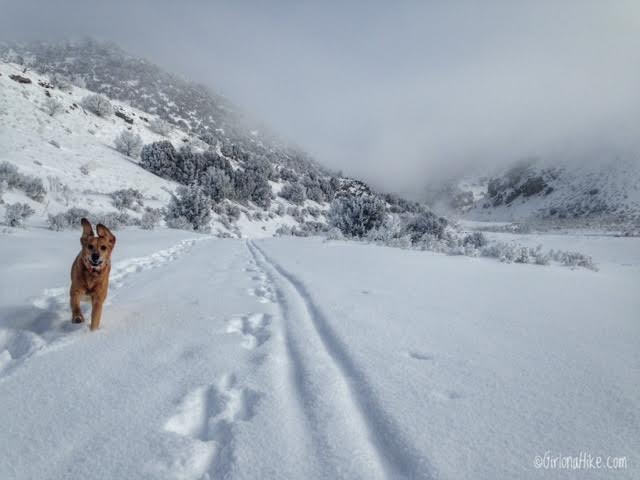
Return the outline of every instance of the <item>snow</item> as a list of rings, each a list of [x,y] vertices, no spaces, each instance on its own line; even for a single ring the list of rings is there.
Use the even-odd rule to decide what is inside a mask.
[[[534,469],[534,456],[553,453],[627,456],[628,469],[589,471],[589,478],[638,478],[640,436],[639,333],[640,246],[637,238],[550,236],[518,239],[567,249],[580,240],[601,271],[500,263],[489,259],[460,257],[314,238],[221,239],[174,230],[143,231],[129,228],[118,233],[109,297],[98,333],[70,323],[67,302],[69,268],[78,249],[79,231],[60,233],[35,228],[0,236],[0,478],[103,479],[406,478],[572,478],[585,472]]]

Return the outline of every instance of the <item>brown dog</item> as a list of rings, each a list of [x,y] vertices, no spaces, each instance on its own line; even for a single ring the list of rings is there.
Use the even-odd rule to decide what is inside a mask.
[[[77,256],[72,266],[71,273],[70,304],[72,312],[72,323],[82,323],[84,319],[80,307],[80,301],[90,297],[92,305],[91,320],[91,331],[98,329],[100,322],[103,304],[108,292],[109,276],[111,265],[111,255],[117,238],[102,224],[96,225],[97,237],[94,233],[91,224],[85,217],[81,221],[83,229],[81,240],[82,250]]]

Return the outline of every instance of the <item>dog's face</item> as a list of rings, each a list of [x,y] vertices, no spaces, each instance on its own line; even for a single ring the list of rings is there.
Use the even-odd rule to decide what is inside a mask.
[[[108,228],[101,224],[96,225],[97,236],[94,234],[93,229],[89,221],[85,217],[81,221],[83,232],[81,239],[82,250],[81,255],[83,261],[88,268],[94,272],[98,272],[106,265],[110,263],[111,254],[115,245],[116,237],[112,234]]]

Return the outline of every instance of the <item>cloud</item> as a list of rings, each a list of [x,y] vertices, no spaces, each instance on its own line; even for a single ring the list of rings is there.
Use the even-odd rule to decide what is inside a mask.
[[[87,35],[108,39],[171,70],[211,86],[291,140],[305,148],[325,164],[392,190],[415,190],[429,178],[465,168],[488,169],[500,163],[531,155],[586,158],[607,150],[637,152],[639,136],[640,76],[640,7],[634,1],[516,2],[257,2],[155,1],[4,2],[0,30],[5,38],[54,38]]]

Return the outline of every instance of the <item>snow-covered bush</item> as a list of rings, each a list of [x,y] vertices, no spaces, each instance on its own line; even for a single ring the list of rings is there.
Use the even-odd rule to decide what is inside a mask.
[[[147,230],[153,230],[160,222],[162,218],[163,214],[163,210],[154,208],[147,207],[144,212],[141,218],[140,223],[140,228]]]
[[[35,213],[35,212],[28,204],[24,203],[14,203],[12,204],[7,204],[5,208],[5,224],[12,227],[23,227],[26,219]]]
[[[486,238],[482,232],[474,232],[467,235],[463,238],[463,246],[471,246],[474,248],[478,249],[486,245],[488,242]]]
[[[345,237],[340,229],[336,227],[332,227],[327,230],[325,237],[328,240],[344,240]]]
[[[233,197],[234,191],[234,185],[232,177],[225,170],[214,167],[209,167],[201,178],[201,183],[204,193],[215,202],[220,202],[224,199]]]
[[[101,223],[113,230],[117,230],[125,226],[132,226],[140,223],[137,219],[123,212],[106,212],[93,214],[82,208],[73,207],[64,212],[54,215],[48,214],[48,225],[51,230],[60,231],[70,229],[75,229],[80,228],[82,218],[88,218],[93,224]]]
[[[110,229],[113,230],[118,230],[123,227],[130,226],[139,225],[139,220],[124,212],[107,212],[88,216],[89,219],[93,219],[94,223],[102,223]]]
[[[279,196],[295,204],[299,205],[303,204],[306,198],[305,190],[304,186],[298,183],[292,183],[284,185],[279,193]]]
[[[241,212],[240,208],[236,205],[229,203],[227,203],[225,208],[227,217],[228,217],[231,222],[237,221],[240,218]]]
[[[167,136],[171,130],[171,125],[166,121],[160,118],[154,118],[149,123],[149,129],[153,132],[163,136]]]
[[[234,198],[239,201],[243,201],[250,200],[260,207],[265,208],[269,208],[272,198],[272,191],[268,179],[264,172],[257,168],[248,168],[243,171],[239,170],[234,172]]]
[[[50,84],[62,91],[68,91],[72,90],[72,83],[67,77],[59,73],[55,73],[50,76]]]
[[[551,250],[549,253],[549,257],[554,260],[557,261],[566,266],[573,267],[582,267],[595,271],[597,268],[594,263],[592,257],[577,252],[567,251]]]
[[[406,233],[409,234],[414,243],[419,241],[425,234],[434,236],[438,238],[443,238],[447,224],[447,220],[443,217],[439,217],[430,211],[421,211],[421,212],[411,217],[405,226]]]
[[[383,222],[385,218],[385,202],[379,198],[373,195],[364,195],[360,196],[348,196],[337,198],[332,202],[329,213],[329,219],[330,225],[339,228],[345,236],[358,237],[363,237],[371,230],[380,226]]]
[[[0,204],[4,203],[3,202],[3,195],[8,189],[8,184],[6,180],[0,180]]]
[[[124,129],[114,140],[114,145],[117,151],[129,157],[136,158],[139,156],[142,149],[143,142],[140,135],[131,131]]]
[[[168,225],[173,228],[184,228],[186,222],[193,230],[204,231],[208,231],[211,217],[210,201],[199,186],[179,186],[171,200],[165,215],[165,219]]]
[[[41,179],[37,177],[20,173],[17,167],[9,162],[5,161],[0,162],[0,182],[6,182],[7,188],[11,188],[21,190],[30,198],[36,201],[41,202],[45,199],[46,191],[44,185]]]
[[[64,212],[62,212],[55,215],[49,214],[48,217],[48,224],[50,229],[56,231],[60,231],[73,228],[79,228],[81,219],[90,217],[89,211],[77,207],[73,207]]]
[[[103,117],[107,117],[111,116],[115,112],[111,103],[105,96],[98,94],[91,94],[86,96],[81,100],[81,104],[85,109],[98,116]]]
[[[48,184],[48,191],[50,195],[54,196],[55,199],[60,202],[68,205],[72,197],[72,193],[70,187],[62,182],[58,177],[52,176],[47,176]]]
[[[110,194],[113,206],[119,210],[132,209],[130,210],[138,211],[144,206],[143,195],[139,190],[131,188],[114,191]]]
[[[47,97],[44,101],[43,106],[44,110],[49,116],[53,117],[64,110],[63,104],[58,99],[51,97]]]
[[[179,154],[169,141],[161,141],[145,145],[142,149],[140,155],[140,166],[145,169],[161,177],[168,179],[173,179],[176,175],[176,161]]]

